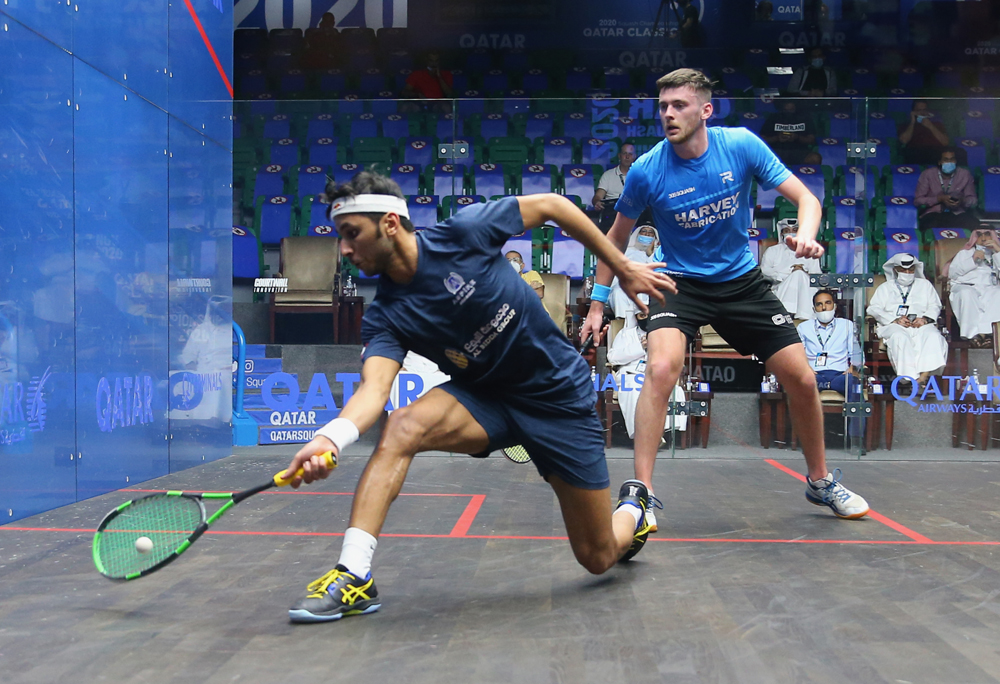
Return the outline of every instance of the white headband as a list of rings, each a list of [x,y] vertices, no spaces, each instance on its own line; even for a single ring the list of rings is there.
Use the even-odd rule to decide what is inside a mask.
[[[401,217],[409,218],[408,206],[405,200],[392,195],[374,194],[361,194],[353,197],[346,197],[335,200],[330,206],[327,214],[330,219],[342,214],[369,213],[395,213]]]

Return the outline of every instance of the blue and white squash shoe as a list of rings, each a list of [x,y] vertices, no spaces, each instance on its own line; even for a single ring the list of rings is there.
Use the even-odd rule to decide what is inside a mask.
[[[856,519],[864,517],[869,511],[869,506],[864,498],[840,484],[842,473],[838,467],[834,472],[819,480],[813,481],[807,476],[807,486],[805,494],[808,501],[819,506],[829,506],[836,516],[845,519]]]

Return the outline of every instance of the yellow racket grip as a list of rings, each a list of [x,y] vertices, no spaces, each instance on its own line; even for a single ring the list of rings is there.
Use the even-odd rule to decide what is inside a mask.
[[[283,479],[284,470],[276,474],[273,479],[276,486],[280,487],[289,485],[294,479],[300,477],[304,474],[304,470],[300,468],[293,476],[287,479]],[[332,452],[328,451],[320,455],[324,460],[326,468],[330,470],[337,468],[337,461]]]

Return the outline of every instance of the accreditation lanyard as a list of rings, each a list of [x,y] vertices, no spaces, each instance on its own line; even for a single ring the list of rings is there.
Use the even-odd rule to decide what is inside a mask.
[[[950,191],[955,178],[954,172],[949,179],[947,187],[944,186],[944,180],[942,175],[940,171],[938,171],[939,184],[941,185],[941,190],[943,194],[950,194]]]
[[[832,320],[829,330],[831,331],[825,341],[821,334],[822,327],[818,320],[814,319],[815,334],[823,352],[816,356],[815,367],[825,367],[828,359],[828,354],[826,350],[826,344],[831,340],[835,333],[836,325],[836,319]]]
[[[902,299],[903,304],[899,306],[897,310],[897,318],[907,316],[909,308],[907,304],[908,297],[911,291],[913,286],[912,284],[907,288],[905,294],[897,281],[893,281]]]

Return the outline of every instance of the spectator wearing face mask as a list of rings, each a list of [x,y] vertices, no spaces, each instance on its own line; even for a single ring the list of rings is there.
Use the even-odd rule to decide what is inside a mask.
[[[876,334],[885,343],[892,366],[897,375],[916,379],[920,387],[924,386],[931,374],[947,363],[947,342],[935,325],[942,306],[940,298],[932,283],[925,278],[923,264],[910,254],[898,254],[885,262],[883,269],[887,280],[877,288],[866,311],[877,321]]]
[[[518,252],[513,250],[506,253],[505,257],[511,265],[514,270],[521,275],[522,279],[533,289],[540,299],[544,299],[544,282],[539,273],[529,268],[525,271],[525,263],[522,255]]]
[[[656,229],[651,225],[640,225],[631,235],[624,254],[629,260],[641,263],[659,262],[662,258],[654,257],[660,244]],[[609,296],[608,304],[614,312],[616,318],[626,318],[637,311],[634,303],[622,290],[616,277],[612,282]]]
[[[950,302],[959,324],[961,337],[974,341],[976,348],[989,348],[993,341],[992,328],[994,323],[1000,320],[1000,234],[985,223],[975,230],[963,249],[942,269],[942,274],[950,283]]]
[[[797,330],[805,348],[808,360],[816,375],[818,390],[834,390],[845,396],[848,401],[857,401],[860,397],[860,383],[853,374],[864,364],[861,348],[854,322],[836,316],[836,305],[833,291],[820,289],[813,296],[815,319],[798,324]]]
[[[920,230],[927,230],[935,228],[956,227],[975,229],[980,223],[970,210],[978,205],[974,178],[968,169],[958,167],[954,148],[947,147],[943,150],[938,160],[937,166],[924,170],[919,177],[914,199],[915,204],[923,207],[919,220]]]
[[[784,219],[778,222],[779,243],[767,249],[762,257],[760,265],[762,275],[772,283],[772,289],[787,311],[797,319],[808,320],[814,317],[812,298],[813,291],[809,283],[809,274],[822,272],[818,259],[814,258],[796,257],[794,250],[788,247],[786,240],[796,236],[798,228],[798,219]]]
[[[810,59],[809,65],[795,70],[788,86],[788,93],[793,96],[806,97],[831,97],[837,95],[837,84],[836,75],[833,69],[825,65],[823,48],[816,47],[811,49],[809,53]]]
[[[944,126],[930,109],[927,102],[923,100],[914,100],[908,122],[898,128],[898,139],[905,162],[909,164],[934,164],[938,159],[942,151],[949,143],[949,138]]]

